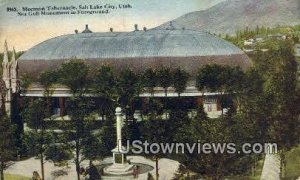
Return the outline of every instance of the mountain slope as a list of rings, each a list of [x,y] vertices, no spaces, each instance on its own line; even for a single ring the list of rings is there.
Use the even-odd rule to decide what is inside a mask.
[[[223,33],[234,34],[238,30],[244,29],[245,27],[254,28],[257,26],[274,27],[279,25],[283,26],[300,24],[300,0],[229,0],[218,4],[206,10],[189,13],[178,18],[173,21],[172,20],[173,24],[176,28],[180,28],[184,27],[188,29],[201,30],[208,31],[214,33]],[[168,22],[156,28],[165,28],[169,27],[169,22]]]

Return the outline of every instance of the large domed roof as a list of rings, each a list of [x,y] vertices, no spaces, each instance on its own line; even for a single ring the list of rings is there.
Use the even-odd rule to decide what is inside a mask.
[[[244,54],[241,50],[235,46],[227,42],[208,33],[189,30],[150,30],[146,31],[123,32],[91,33],[84,33],[61,36],[47,40],[37,45],[26,52],[20,59],[23,60],[55,60],[72,58],[85,59],[123,58],[130,58],[165,57],[175,57],[198,56],[214,56],[229,55]]]
[[[123,32],[87,33],[83,33],[59,36],[45,41],[37,45],[30,49],[19,58],[19,75],[27,74],[33,77],[38,77],[39,73],[48,69],[54,69],[64,62],[70,59],[81,59],[95,67],[105,64],[114,66],[118,69],[129,67],[139,72],[147,68],[155,68],[165,66],[172,68],[181,68],[188,72],[194,77],[197,72],[199,67],[206,64],[216,64],[234,66],[238,66],[245,70],[252,65],[250,60],[246,54],[237,47],[226,41],[208,33],[183,29],[179,30],[173,29],[157,30],[152,30],[143,31]]]

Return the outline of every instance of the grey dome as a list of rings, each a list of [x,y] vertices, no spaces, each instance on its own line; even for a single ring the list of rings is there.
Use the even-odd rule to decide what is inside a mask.
[[[151,30],[145,31],[123,32],[91,33],[84,33],[61,36],[47,40],[37,45],[30,49],[19,58],[19,73],[21,76],[25,74],[29,75],[34,78],[38,77],[41,72],[51,69],[57,68],[63,63],[70,59],[75,58],[83,60],[94,67],[105,65],[114,66],[116,70],[127,68],[131,68],[137,72],[140,72],[147,68],[157,68],[161,67],[180,68],[188,72],[194,77],[197,73],[199,67],[208,64],[214,64],[234,66],[238,66],[245,70],[251,66],[251,62],[248,56],[238,48],[232,44],[207,33],[189,30],[179,30],[171,29],[169,30]]]
[[[20,57],[20,60],[56,60],[73,58],[84,59],[122,58],[153,57],[176,57],[199,56],[212,56],[229,55],[244,54],[241,50],[235,46],[221,39],[207,33],[189,30],[151,30],[147,31],[138,31],[123,33],[118,32],[96,33],[84,33],[61,36],[47,40],[33,47]]]

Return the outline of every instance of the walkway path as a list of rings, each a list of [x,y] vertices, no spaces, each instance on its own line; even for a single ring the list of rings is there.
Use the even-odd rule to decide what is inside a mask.
[[[264,163],[262,173],[260,180],[280,180],[280,159],[279,155],[273,154],[266,154]]]
[[[73,180],[76,175],[75,165],[72,161],[68,161],[69,167],[57,167],[51,162],[47,161],[45,164],[45,180]],[[5,173],[25,176],[28,177],[32,177],[32,172],[37,170],[39,174],[41,174],[40,169],[40,163],[39,159],[31,158],[24,161],[20,161],[15,163],[6,170]],[[173,175],[177,170],[179,166],[178,162],[168,159],[159,159],[159,173],[161,179],[172,179]],[[134,162],[140,163],[147,164],[155,167],[155,162],[140,156],[128,156],[128,159],[131,159],[131,162],[136,163]],[[147,177],[147,172],[146,174],[140,175],[138,179],[143,180]],[[83,168],[88,166],[88,161],[84,161],[82,164]],[[155,168],[150,173],[155,177]],[[104,160],[108,162],[112,159],[108,158]],[[56,176],[53,174],[61,174],[60,176]],[[101,162],[96,162],[93,164],[98,164]]]

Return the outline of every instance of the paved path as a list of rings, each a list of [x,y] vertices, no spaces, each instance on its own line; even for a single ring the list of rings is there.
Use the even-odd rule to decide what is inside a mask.
[[[68,161],[69,167],[57,167],[51,162],[47,161],[45,164],[45,180],[73,180],[76,175],[75,165],[72,161]],[[39,174],[41,174],[40,169],[40,163],[39,159],[31,158],[30,159],[23,161],[16,162],[5,171],[5,173],[20,175],[28,177],[32,177],[32,172],[37,170]],[[179,162],[168,159],[159,159],[159,169],[160,179],[165,180],[172,179],[179,166]],[[155,167],[155,162],[140,156],[128,156],[128,159],[131,159],[131,162],[136,163],[141,163],[150,165]],[[138,179],[143,180],[147,177],[147,173],[140,175]],[[84,161],[81,166],[88,167],[88,161]],[[64,175],[58,176],[54,176],[54,173],[64,173]],[[150,173],[155,177],[155,168]],[[108,158],[103,161],[110,162],[111,158]],[[93,164],[98,164],[101,162],[96,162]]]
[[[280,159],[279,155],[273,154],[266,154],[263,167],[262,174],[260,180],[280,180]]]

